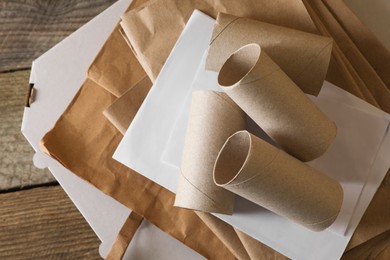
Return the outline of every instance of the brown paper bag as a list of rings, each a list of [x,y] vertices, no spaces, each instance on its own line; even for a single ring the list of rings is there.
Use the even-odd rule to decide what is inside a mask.
[[[215,185],[213,181],[213,171],[214,163],[220,149],[228,137],[237,131],[245,129],[245,114],[226,94],[212,91],[196,91],[192,93],[192,100],[185,140],[181,168],[181,174],[178,185],[175,202],[175,206],[198,210],[199,211],[229,214],[233,214],[234,198],[234,194],[226,190]]]
[[[330,38],[308,33],[255,20],[219,13],[216,22],[211,40],[206,63],[206,68],[215,71],[219,71],[227,58],[235,51],[246,44],[257,43],[288,76],[306,93],[314,95],[318,95],[326,75],[332,50],[332,39]]]
[[[295,84],[272,60],[257,44],[249,44],[242,47],[231,55],[223,65],[218,75],[218,83],[222,88],[261,128],[290,154],[303,161],[310,161],[322,155],[328,148],[336,136],[337,129],[335,123],[330,120]]]
[[[242,17],[247,17],[283,26],[308,32],[315,33],[316,29],[313,24],[303,4],[300,0],[292,0],[288,1],[280,0],[240,0],[242,1],[228,0],[223,1],[215,0],[158,0],[138,11],[131,11],[122,16],[122,20],[121,25],[125,33],[128,38],[133,50],[149,77],[154,81],[168,56],[181,32],[194,9],[198,9],[203,12],[215,18],[218,12],[223,12]]]
[[[214,180],[216,184],[255,203],[314,231],[320,231],[330,226],[336,218],[340,210],[343,199],[343,191],[340,184],[336,181],[314,169],[268,143],[246,131],[240,131],[229,137],[219,153],[214,166]]]

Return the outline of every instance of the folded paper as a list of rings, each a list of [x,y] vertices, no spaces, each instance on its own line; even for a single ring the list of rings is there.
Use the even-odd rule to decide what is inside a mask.
[[[317,231],[323,230],[332,224],[336,218],[340,210],[343,199],[343,190],[338,182],[303,163],[279,149],[246,131],[240,131],[229,137],[217,157],[214,170],[214,180],[216,184],[233,192],[280,215],[290,219],[312,230]]]
[[[176,206],[207,212],[211,212],[228,214],[232,214],[234,202],[234,194],[226,190],[215,185],[213,181],[213,171],[214,163],[219,151],[228,137],[237,131],[245,129],[245,114],[226,94],[212,91],[195,91],[192,95],[192,101],[190,113],[190,118],[188,123],[180,175],[175,202]]]
[[[110,105],[107,109],[103,111],[104,116],[124,135],[126,131],[134,117],[138,109],[141,105],[152,85],[150,80],[146,75],[145,78],[138,83],[127,91]]]
[[[257,44],[248,44],[239,49],[228,58],[222,67],[218,75],[218,83],[225,91],[259,126],[289,153],[303,161],[310,161],[322,155],[328,148],[334,139],[337,131],[335,123],[330,120],[296,85],[272,60]]]
[[[332,48],[332,39],[330,38],[304,32],[259,21],[246,18],[237,17],[223,13],[219,13],[217,18],[209,48],[206,64],[206,68],[215,71],[219,71],[225,61],[234,51],[247,44],[252,43],[257,43],[288,76],[306,93],[314,95],[318,95],[326,75],[330,59]]]

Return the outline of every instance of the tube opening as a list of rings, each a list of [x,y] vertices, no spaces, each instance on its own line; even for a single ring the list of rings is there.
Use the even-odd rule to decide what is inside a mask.
[[[223,186],[228,184],[232,182],[239,174],[249,155],[251,144],[251,139],[250,134],[246,131],[239,131],[228,138],[219,153],[215,162],[213,175],[214,181],[218,186]]]
[[[236,51],[226,60],[221,69],[218,75],[218,82],[221,87],[228,87],[234,85],[242,79],[250,72],[257,62],[261,53],[261,49],[259,45],[254,43],[252,43],[242,47]]]

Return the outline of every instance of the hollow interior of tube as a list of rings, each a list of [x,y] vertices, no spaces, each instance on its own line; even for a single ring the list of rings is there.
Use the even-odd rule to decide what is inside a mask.
[[[240,172],[248,156],[251,144],[251,139],[249,133],[245,131],[240,131],[231,136],[225,143],[220,152],[216,160],[214,171],[214,180],[216,184],[221,186],[228,184],[233,181]]]
[[[218,82],[220,86],[225,87],[232,86],[238,82],[248,74],[256,63],[260,55],[261,49],[259,45],[254,43],[243,46],[235,52],[226,60],[221,69],[218,76]]]

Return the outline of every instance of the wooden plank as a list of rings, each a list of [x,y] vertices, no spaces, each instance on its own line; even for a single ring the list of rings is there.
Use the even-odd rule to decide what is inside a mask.
[[[0,194],[0,259],[99,259],[98,248],[100,244],[99,240],[70,200],[60,186],[51,186]]]
[[[23,68],[29,68],[32,61],[67,36],[112,4],[116,0],[57,0],[53,1],[27,0],[0,0],[0,71],[5,71]]]
[[[40,184],[54,181],[54,179],[47,169],[43,170],[37,168],[33,165],[32,160],[34,152],[29,144],[20,131],[28,82],[30,70],[6,73],[0,73],[0,190],[7,190],[7,189]]]

